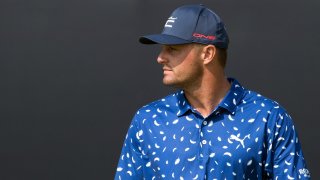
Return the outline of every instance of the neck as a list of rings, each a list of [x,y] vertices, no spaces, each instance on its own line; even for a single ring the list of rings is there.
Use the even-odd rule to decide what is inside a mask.
[[[191,88],[186,88],[184,89],[185,95],[187,99],[193,108],[194,108],[204,117],[208,117],[211,113],[218,105],[223,99],[229,90],[230,88],[230,84],[224,74],[220,75],[222,76],[211,76],[202,78],[201,82],[196,86]]]

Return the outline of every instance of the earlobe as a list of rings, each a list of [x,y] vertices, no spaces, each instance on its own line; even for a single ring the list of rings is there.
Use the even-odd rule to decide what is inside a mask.
[[[214,45],[208,45],[204,47],[203,50],[202,57],[204,61],[204,64],[208,64],[212,62],[213,62],[214,58],[216,55],[216,49]]]

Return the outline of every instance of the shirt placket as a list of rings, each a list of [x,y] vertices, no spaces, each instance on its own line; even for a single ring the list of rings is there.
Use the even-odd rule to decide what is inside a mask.
[[[208,156],[209,150],[209,142],[205,132],[207,128],[208,123],[208,119],[204,118],[200,115],[198,113],[194,115],[197,117],[197,122],[199,126],[199,142],[198,140],[199,148],[199,154],[198,158],[199,162],[199,166],[197,167],[198,171],[199,178],[197,179],[205,179],[206,175],[206,165],[208,160],[209,154]]]

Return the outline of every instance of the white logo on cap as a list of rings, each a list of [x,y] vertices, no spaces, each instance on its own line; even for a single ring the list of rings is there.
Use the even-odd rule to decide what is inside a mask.
[[[172,25],[175,21],[177,18],[178,17],[171,17],[173,16],[169,17],[167,21],[166,22],[165,27],[172,27]]]

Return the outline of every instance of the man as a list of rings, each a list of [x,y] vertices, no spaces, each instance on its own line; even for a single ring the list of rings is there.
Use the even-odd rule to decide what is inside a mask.
[[[163,83],[181,89],[176,92],[164,98],[147,105],[138,110],[131,123],[121,154],[115,178],[124,180],[133,179],[251,179],[309,179],[310,176],[306,166],[298,137],[290,116],[279,104],[241,86],[237,80],[230,78],[226,78],[224,70],[226,62],[229,39],[224,25],[220,18],[212,11],[202,5],[186,5],[176,9],[168,19],[161,34],[145,36],[140,38],[140,42],[144,44],[162,44],[162,49],[156,61],[163,66]]]

